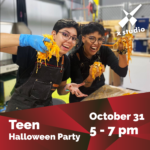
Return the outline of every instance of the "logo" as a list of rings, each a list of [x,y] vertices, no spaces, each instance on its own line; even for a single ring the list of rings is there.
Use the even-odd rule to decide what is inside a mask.
[[[129,13],[123,9],[124,12],[126,16],[124,16],[126,17],[122,19],[119,23],[119,25],[123,28],[130,20],[130,22],[132,26],[136,23],[137,19],[132,16],[139,10],[142,5],[141,4],[137,6],[133,11]]]
[[[130,20],[131,25],[133,26],[137,21],[137,19],[133,17],[135,13],[139,10],[142,5],[141,4],[137,6],[133,11],[129,13],[123,9],[124,12],[126,16],[124,16],[126,17],[122,19],[119,23],[119,25],[123,28]],[[117,32],[117,36],[124,35],[130,33],[130,34],[134,33],[143,32],[146,30],[143,28],[137,27],[133,30],[129,30],[123,31],[121,32],[123,33]]]

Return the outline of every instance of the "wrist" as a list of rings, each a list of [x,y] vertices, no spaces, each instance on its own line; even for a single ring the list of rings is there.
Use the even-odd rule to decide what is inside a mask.
[[[127,49],[126,48],[121,50],[118,49],[117,52],[121,55],[125,55],[127,53]]]
[[[93,82],[94,80],[90,74],[89,75],[87,79],[89,82]]]
[[[66,84],[64,88],[65,91],[68,92],[70,91],[69,88],[68,84]]]
[[[23,47],[28,46],[30,46],[28,40],[29,42],[29,39],[31,35],[27,34],[20,34],[19,41],[19,45]]]

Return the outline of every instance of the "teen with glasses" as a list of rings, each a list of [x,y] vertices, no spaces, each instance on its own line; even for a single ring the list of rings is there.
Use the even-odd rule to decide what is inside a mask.
[[[7,107],[6,112],[11,111],[26,109],[47,106],[52,105],[52,99],[51,94],[57,89],[59,94],[67,94],[70,90],[74,94],[75,92],[77,97],[83,97],[88,96],[80,92],[79,87],[84,85],[84,83],[80,84],[71,83],[66,85],[66,81],[69,77],[70,71],[70,65],[69,58],[65,54],[71,50],[75,46],[77,41],[77,37],[79,34],[79,30],[78,25],[75,21],[71,20],[66,20],[62,19],[57,21],[53,28],[52,34],[54,40],[60,49],[60,59],[57,67],[56,57],[53,55],[50,61],[46,61],[47,65],[46,67],[45,64],[41,64],[41,66],[38,70],[38,73],[36,73],[37,64],[36,61],[37,61],[36,56],[38,51],[43,52],[47,51],[47,49],[43,42],[44,41],[50,42],[50,40],[41,36],[36,35],[18,34],[11,34],[1,33],[1,52],[9,53],[17,56],[16,62],[19,66],[17,77],[17,81],[15,86],[15,90],[9,102]]]
[[[118,59],[115,55],[110,48],[102,45],[103,41],[104,31],[104,27],[98,23],[94,22],[90,22],[90,23],[83,26],[82,31],[82,43],[73,53],[69,55],[71,64],[71,71],[70,76],[72,80],[72,82],[77,83],[84,83],[86,84],[78,89],[85,94],[89,95],[105,84],[105,79],[103,73],[105,70],[105,68],[102,69],[102,73],[97,73],[95,79],[96,80],[92,79],[92,74],[90,66],[96,61],[100,61],[106,68],[106,65],[110,66],[119,76],[124,77],[126,76],[128,68],[127,63],[126,55],[125,53],[121,53],[123,49],[123,46],[120,42],[119,47],[119,61]],[[70,102],[78,102],[82,100],[83,99],[82,97],[78,97],[77,98],[76,93],[70,93]],[[99,76],[100,74],[100,78],[99,80]]]

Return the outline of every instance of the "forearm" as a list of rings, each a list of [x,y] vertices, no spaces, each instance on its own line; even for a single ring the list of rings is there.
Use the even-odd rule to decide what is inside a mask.
[[[90,87],[92,84],[94,80],[90,75],[83,81],[85,84],[84,86],[86,87]]]
[[[0,33],[1,38],[0,47],[1,48],[11,47],[15,46],[19,46],[19,40],[20,34],[12,34],[4,33]]]
[[[119,65],[121,68],[125,68],[128,64],[127,63],[127,59],[126,54],[123,55],[119,54]]]

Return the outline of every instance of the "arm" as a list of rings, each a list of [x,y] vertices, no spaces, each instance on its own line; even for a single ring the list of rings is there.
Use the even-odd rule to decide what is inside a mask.
[[[1,39],[1,41],[0,48],[4,48],[9,47],[19,46],[19,40],[20,34],[14,34],[0,33]]]
[[[122,55],[119,54],[119,66],[122,68],[124,68],[128,65],[127,62],[126,54]]]
[[[57,89],[58,94],[60,95],[64,95],[69,93],[71,91],[65,91],[66,81],[62,81],[58,88]]]
[[[90,74],[83,82],[86,84],[83,86],[87,87],[90,87],[92,84],[94,80]]]
[[[94,80],[92,77],[92,65],[89,70],[89,75],[83,82],[86,84],[83,86],[87,87],[90,87],[92,84]],[[105,67],[103,65],[102,70],[101,72],[97,72],[95,75],[95,77],[97,77],[101,76],[104,71],[105,71]]]
[[[19,45],[19,40],[20,34],[14,34],[0,33],[1,38],[0,51],[1,52],[3,52],[16,55],[17,53],[17,49]]]
[[[45,53],[43,52],[47,51],[47,47],[44,45],[44,41],[49,42],[51,41],[47,38],[43,38],[45,37],[37,35],[20,34],[12,34],[4,33],[0,33],[1,39],[0,49],[3,53],[4,52],[12,54],[16,54],[17,52],[17,51],[16,47],[20,46],[23,47],[30,46],[36,50]],[[9,47],[13,47],[13,49],[8,49]]]
[[[15,55],[17,55],[17,51],[18,47],[16,46],[12,46],[14,47],[10,47],[0,48],[0,52],[3,52]]]
[[[113,51],[107,47],[106,46],[104,50],[103,48],[103,57],[105,58],[106,62],[107,65],[111,67],[112,70],[115,70],[113,71],[119,75],[119,76],[124,77],[126,76],[128,68],[126,57],[126,55],[120,55],[119,53],[119,61],[118,59],[115,55]]]
[[[119,65],[121,68],[125,68],[128,64],[127,63],[127,59],[126,54],[123,55],[119,54]],[[123,50],[123,44],[121,43],[119,43],[119,47],[118,48],[119,50]]]

